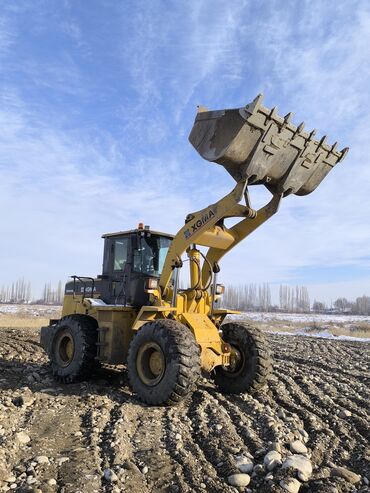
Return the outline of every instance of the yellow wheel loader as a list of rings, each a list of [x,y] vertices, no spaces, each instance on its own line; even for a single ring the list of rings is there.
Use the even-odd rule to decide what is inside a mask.
[[[104,235],[104,256],[102,274],[94,278],[74,275],[66,287],[61,320],[50,320],[50,326],[41,328],[41,343],[49,356],[56,380],[67,383],[88,377],[97,364],[127,364],[130,386],[141,400],[151,405],[176,404],[192,390],[202,370],[211,374],[220,390],[227,393],[257,392],[265,383],[271,368],[269,352],[261,333],[248,325],[234,322],[223,323],[226,316],[237,312],[218,307],[224,288],[217,280],[221,258],[268,219],[277,212],[281,199],[290,194],[304,195],[313,191],[337,162],[344,158],[348,149],[338,151],[336,145],[327,144],[325,137],[315,141],[315,132],[305,132],[303,122],[298,127],[291,123],[291,113],[281,118],[275,109],[264,108],[261,94],[243,108],[215,111],[199,108],[189,140],[203,158],[222,165],[236,181],[236,187],[223,198],[199,211],[188,214],[184,225],[175,236],[155,231],[141,223],[137,229]],[[264,184],[272,195],[271,201],[257,211],[252,208],[247,186]],[[180,289],[178,274],[187,260],[190,271],[190,288]],[[228,228],[224,222],[232,218],[233,225]]]

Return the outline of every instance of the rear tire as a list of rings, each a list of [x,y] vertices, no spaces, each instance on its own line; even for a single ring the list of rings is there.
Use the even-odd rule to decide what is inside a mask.
[[[98,335],[96,321],[84,315],[71,315],[63,318],[55,325],[51,343],[51,352],[50,356],[53,375],[57,381],[65,383],[72,383],[83,379],[89,376],[91,372],[98,365],[95,359],[97,352],[97,346],[96,346]]]
[[[252,394],[257,392],[265,385],[272,368],[270,354],[265,338],[259,330],[247,324],[233,323],[228,323],[221,326],[222,334],[222,339],[231,346],[237,356],[230,367],[219,366],[215,368],[214,381],[223,393],[237,394],[247,392]]]
[[[190,393],[200,374],[200,350],[192,334],[188,328],[177,321],[166,319],[146,323],[135,335],[130,345],[128,355],[128,376],[131,387],[141,400],[150,405],[175,405]]]

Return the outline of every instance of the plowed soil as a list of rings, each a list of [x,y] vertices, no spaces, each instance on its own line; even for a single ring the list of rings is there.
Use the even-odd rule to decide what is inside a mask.
[[[274,357],[274,373],[264,391],[259,395],[226,396],[218,392],[211,379],[202,378],[192,396],[176,408],[146,407],[138,401],[129,389],[124,368],[101,368],[89,381],[70,385],[57,384],[52,379],[46,356],[39,345],[37,328],[2,328],[0,332],[0,491],[69,492],[113,492],[126,491],[131,493],[162,492],[235,492],[239,490],[228,484],[228,476],[239,471],[236,466],[237,456],[250,456],[255,466],[249,486],[238,491],[283,492],[280,482],[285,470],[292,478],[296,473],[279,467],[268,473],[262,464],[264,457],[273,443],[280,442],[283,460],[289,453],[289,443],[296,439],[305,442],[313,468],[312,476],[300,486],[299,492],[335,492],[368,491],[367,480],[370,476],[369,457],[369,344],[357,342],[340,342],[306,337],[267,335]],[[334,466],[342,466],[362,477],[354,483],[348,478],[333,477]]]

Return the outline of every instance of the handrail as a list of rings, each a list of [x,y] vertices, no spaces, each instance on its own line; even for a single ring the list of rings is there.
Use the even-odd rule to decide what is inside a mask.
[[[76,292],[76,279],[82,283],[83,287],[83,300],[86,296],[87,281],[91,281],[92,285],[91,292],[92,296],[93,296],[95,289],[95,280],[93,277],[85,276],[71,275],[73,276],[69,276],[73,279],[73,296],[75,296]]]

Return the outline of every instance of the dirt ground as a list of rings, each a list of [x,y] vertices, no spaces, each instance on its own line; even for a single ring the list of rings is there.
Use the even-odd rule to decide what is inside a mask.
[[[227,396],[219,393],[210,379],[201,379],[193,395],[176,408],[150,408],[141,404],[129,390],[124,368],[102,368],[89,381],[71,385],[56,384],[51,377],[46,357],[39,345],[37,328],[0,328],[0,491],[67,492],[126,492],[135,493],[158,492],[272,492],[299,491],[286,478],[297,478],[297,470],[284,467],[284,461],[290,454],[291,443],[297,440],[309,450],[302,452],[313,466],[313,474],[299,477],[300,493],[310,492],[339,493],[370,490],[367,485],[370,478],[369,451],[369,344],[268,334],[275,362],[274,372],[265,391],[257,396]],[[240,463],[251,463],[250,484],[238,488],[230,485],[230,475],[240,472]],[[282,456],[271,469],[267,466],[266,453],[273,449]]]

